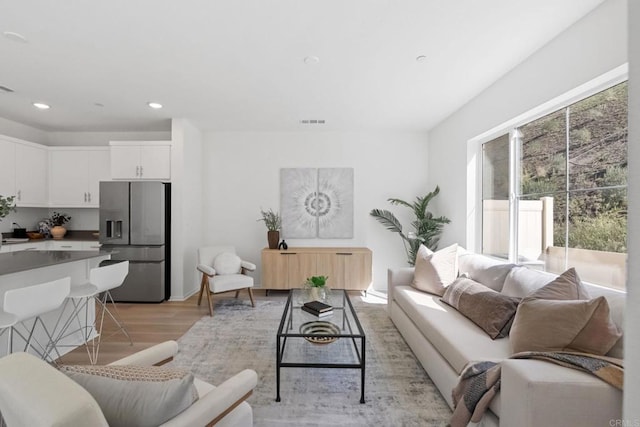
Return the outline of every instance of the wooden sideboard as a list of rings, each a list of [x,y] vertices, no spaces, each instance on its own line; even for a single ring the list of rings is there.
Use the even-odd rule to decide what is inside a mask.
[[[360,290],[366,291],[372,280],[372,253],[370,249],[361,247],[299,247],[286,250],[268,249],[263,249],[261,256],[262,267],[261,284],[263,289],[281,289],[302,288],[307,278],[311,276],[324,275],[329,277],[327,284],[329,288],[337,289]]]

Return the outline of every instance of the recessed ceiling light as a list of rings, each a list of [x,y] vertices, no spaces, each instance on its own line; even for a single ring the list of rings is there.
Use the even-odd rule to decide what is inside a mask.
[[[319,57],[315,56],[308,56],[304,58],[305,65],[306,64],[316,64],[320,62],[320,61]]]
[[[163,105],[159,103],[155,102],[148,102],[147,105],[152,108],[155,109],[159,109],[163,108]]]
[[[24,36],[18,33],[10,31],[6,31],[2,32],[3,36],[10,40],[21,43],[26,43],[29,41]]]
[[[47,104],[39,102],[35,102],[34,101],[33,106],[39,109],[45,110],[50,108],[51,107]]]
[[[428,59],[427,58],[425,55],[421,55],[416,57],[416,61],[420,63],[424,62]]]

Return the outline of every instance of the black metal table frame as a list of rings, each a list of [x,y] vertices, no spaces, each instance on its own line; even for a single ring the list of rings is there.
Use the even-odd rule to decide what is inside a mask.
[[[276,378],[276,402],[281,402],[280,391],[280,369],[292,367],[303,368],[355,369],[361,369],[361,394],[360,403],[365,404],[365,352],[366,338],[356,313],[346,291],[342,289],[343,295],[343,303],[342,307],[334,307],[334,310],[347,310],[346,303],[351,311],[359,333],[354,334],[351,323],[345,313],[342,317],[342,330],[348,327],[349,334],[343,334],[339,335],[338,339],[349,338],[352,340],[357,357],[359,363],[319,363],[285,362],[282,361],[287,340],[287,338],[304,338],[305,335],[298,333],[282,333],[285,326],[285,321],[288,317],[287,328],[290,331],[293,327],[293,309],[298,307],[294,307],[292,300],[294,290],[292,289],[289,294],[280,323],[277,335]],[[335,335],[330,335],[313,334],[319,338],[330,337],[335,337]],[[361,340],[361,346],[359,350],[356,340]],[[331,290],[335,292],[340,290]]]

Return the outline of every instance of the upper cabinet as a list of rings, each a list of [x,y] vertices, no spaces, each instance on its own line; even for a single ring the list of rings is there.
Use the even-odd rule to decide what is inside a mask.
[[[47,174],[48,176],[47,148],[38,144],[30,143],[3,136],[0,140],[0,158],[4,159],[0,170],[0,194],[4,196],[15,196],[15,202],[17,207],[47,207],[48,201]]]
[[[110,180],[110,153],[108,147],[73,147],[52,147],[49,152],[50,184],[49,190],[51,207],[99,207],[99,181]]]
[[[142,180],[171,180],[171,141],[113,141],[110,142],[111,164],[111,179]]]
[[[0,159],[2,159],[2,164],[0,168],[0,195],[7,197],[16,195],[15,190],[15,143],[0,138]]]

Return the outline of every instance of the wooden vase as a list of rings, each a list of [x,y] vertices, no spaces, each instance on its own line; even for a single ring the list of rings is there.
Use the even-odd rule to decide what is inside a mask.
[[[52,235],[54,240],[59,240],[63,238],[67,231],[65,227],[61,226],[55,226],[50,229],[51,236]]]
[[[278,249],[279,237],[279,231],[275,230],[277,231],[268,231],[267,235],[268,239],[268,243],[269,249]]]

